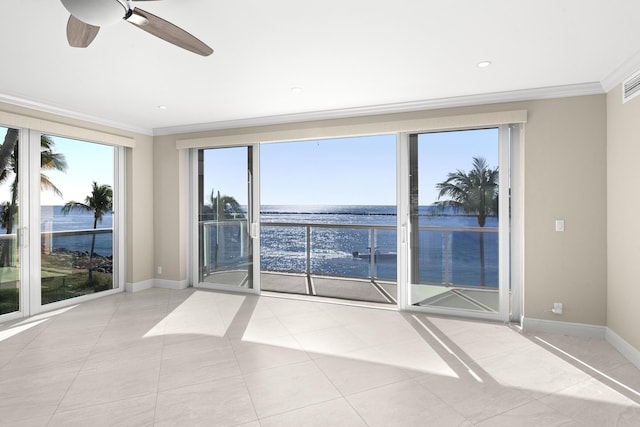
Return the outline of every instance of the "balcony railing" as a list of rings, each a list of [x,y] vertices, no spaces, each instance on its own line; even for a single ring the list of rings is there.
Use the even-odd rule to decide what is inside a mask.
[[[382,259],[387,263],[396,263],[395,242],[396,226],[383,225],[344,224],[307,223],[268,222],[263,222],[260,226],[265,227],[295,228],[303,230],[304,242],[304,268],[293,272],[304,273],[308,275],[312,274],[362,278],[367,277],[373,280],[379,278],[377,272]],[[332,268],[327,264],[344,262],[345,261],[356,261],[360,264],[367,263],[368,273],[356,273],[363,268],[353,268],[343,265]],[[326,247],[334,241],[327,236],[340,233],[351,238],[337,239],[340,247]],[[318,248],[318,255],[324,254],[326,261],[314,266],[313,247]],[[387,236],[384,243],[379,241],[378,235],[384,231],[393,236]],[[314,245],[312,233],[314,229],[318,230],[319,237]],[[268,248],[263,243],[262,254],[268,256]],[[263,262],[263,271],[279,271],[265,268]],[[383,243],[385,249],[380,248],[378,243]],[[395,275],[384,279],[395,279]],[[351,242],[351,247],[344,246]]]
[[[54,240],[58,242],[64,239],[69,239],[76,238],[72,245],[67,245],[66,249],[81,250],[88,251],[90,239],[93,235],[98,236],[104,234],[112,234],[113,230],[110,228],[101,228],[97,229],[70,230],[56,231],[41,231],[41,242],[43,251],[47,252],[53,250],[55,246],[59,246],[62,247],[63,245],[54,245]],[[77,243],[82,240],[83,244]],[[71,242],[73,240],[66,240],[67,242]],[[81,246],[85,249],[80,249]]]
[[[313,275],[393,281],[397,281],[397,226],[391,225],[272,222],[262,222],[261,227],[261,271]],[[450,286],[484,286],[497,287],[498,267],[498,229],[491,227],[455,227],[421,226],[418,239],[413,249],[414,262],[418,263],[417,276],[412,278],[413,283],[436,284]],[[201,223],[205,230],[203,242],[204,262],[204,271],[211,271],[233,265],[247,258],[249,244],[246,221],[228,220]],[[480,244],[483,240],[484,250],[486,283],[480,283]],[[216,245],[212,246],[211,239],[217,239]]]
[[[41,241],[41,249],[46,255],[56,249],[64,249],[72,251],[88,252],[90,248],[91,236],[110,235],[114,232],[111,228],[100,228],[96,229],[69,230],[57,231],[40,231]],[[11,233],[9,234],[0,234],[0,244],[9,244],[14,247],[20,244],[18,238],[24,238],[22,234]],[[105,244],[96,238],[96,245],[93,251],[102,250],[108,253],[102,255],[108,256],[112,256],[112,246],[109,239],[108,248],[104,248]]]
[[[112,259],[113,251],[112,236],[114,231],[110,228],[52,231],[39,231],[41,250],[40,266],[41,282],[41,304],[45,304],[113,288],[113,264]],[[0,303],[0,314],[18,310],[19,281],[20,277],[19,265],[18,234],[0,234],[0,294],[0,300],[4,299],[14,301],[13,305],[3,307]],[[94,255],[88,255],[93,242],[95,236]],[[20,238],[24,238],[24,233],[20,233]],[[92,281],[88,280],[92,275]]]
[[[225,270],[231,268],[245,268],[248,260],[250,246],[246,219],[233,219],[227,220],[199,221],[201,231],[200,236],[202,272],[205,276],[217,270]]]
[[[469,287],[483,286],[498,287],[498,227],[460,227],[420,226],[419,246],[415,249],[419,253],[413,257],[418,258],[418,279],[412,278],[412,283],[433,284],[441,284],[446,286]],[[480,245],[484,245],[484,266],[481,267]],[[481,268],[485,268],[485,282],[481,283]]]

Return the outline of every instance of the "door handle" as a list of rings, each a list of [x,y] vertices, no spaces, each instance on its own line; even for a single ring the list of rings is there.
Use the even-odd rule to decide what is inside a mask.
[[[17,231],[17,246],[23,248],[27,248],[28,246],[28,241],[26,237],[25,236],[27,233],[27,227],[19,227]]]

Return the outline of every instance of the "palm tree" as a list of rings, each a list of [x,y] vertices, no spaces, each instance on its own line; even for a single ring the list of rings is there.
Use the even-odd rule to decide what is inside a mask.
[[[18,134],[15,130],[9,129],[5,138],[5,142],[0,148],[0,162],[5,161],[4,167],[0,168],[0,183],[6,181],[9,177],[13,175],[13,180],[10,187],[11,195],[11,201],[7,202],[3,205],[3,211],[0,217],[0,224],[5,229],[7,234],[11,234],[13,231],[17,209],[19,165]],[[53,150],[55,144],[51,137],[42,134],[40,141],[40,156],[41,170],[55,170],[63,172],[68,168],[64,154],[60,153],[55,153]],[[57,195],[62,197],[62,193],[53,183],[46,174],[41,172],[40,177],[40,181],[41,189],[53,191]],[[0,265],[5,265],[9,262],[10,242],[7,240],[3,247],[0,263]],[[6,149],[5,145],[12,146],[12,150],[6,160],[2,159],[2,152]]]
[[[13,226],[12,227],[13,219],[17,212],[17,206],[8,201],[6,201],[0,205],[0,225],[6,229],[6,234],[11,234]],[[10,251],[12,243],[10,240],[4,239],[2,247],[2,252],[0,255],[0,266],[10,266]]]
[[[66,215],[75,210],[80,210],[89,212],[93,212],[94,216],[93,229],[96,229],[98,222],[102,222],[104,214],[112,211],[113,207],[113,192],[111,186],[105,184],[99,185],[93,180],[91,194],[86,197],[84,203],[73,201],[69,201],[62,207],[61,212]],[[96,236],[93,232],[91,247],[89,254],[89,284],[93,283],[92,268],[92,263]]]
[[[455,172],[449,173],[446,180],[436,185],[436,189],[439,190],[438,199],[447,195],[450,199],[436,202],[439,207],[450,207],[461,210],[465,213],[477,216],[478,227],[485,227],[487,217],[498,214],[498,181],[499,173],[497,167],[493,169],[489,167],[485,159],[481,157],[473,157],[473,169],[467,173],[459,169]],[[481,232],[479,241],[480,247],[481,279],[481,285],[485,286],[484,233]]]
[[[219,220],[232,219],[244,216],[241,206],[233,196],[221,195],[219,190],[216,194],[212,188],[209,198],[210,204],[205,206],[205,213],[209,213],[212,214],[213,218]]]
[[[9,128],[5,136],[3,143],[0,147],[0,170],[5,170],[14,149],[17,145],[19,137],[19,129]]]

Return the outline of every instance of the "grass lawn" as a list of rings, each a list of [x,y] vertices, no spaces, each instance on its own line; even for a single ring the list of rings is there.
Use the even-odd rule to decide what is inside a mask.
[[[89,257],[87,253],[64,251],[58,251],[47,253],[42,253],[41,264],[41,304],[46,304],[106,290],[113,288],[113,277],[110,257],[103,257],[96,255]],[[0,267],[0,315],[15,312],[20,309],[19,282],[20,267]],[[93,270],[90,281],[89,272],[90,266]]]
[[[14,312],[19,310],[19,290],[16,288],[10,288],[6,289],[0,289],[0,315],[9,313]]]
[[[41,296],[43,305],[50,303],[106,290],[112,289],[113,285],[112,273],[107,273],[93,272],[93,281],[89,283],[89,276],[87,271],[81,271],[65,275],[59,273],[53,276],[43,277],[42,282],[42,289]],[[6,288],[0,290],[0,315],[14,312],[19,310],[19,288]]]
[[[82,271],[64,275],[58,275],[42,280],[42,305],[50,303],[102,291],[112,289],[113,285],[112,273],[105,273],[93,272],[93,280],[89,283],[89,276],[87,271]]]

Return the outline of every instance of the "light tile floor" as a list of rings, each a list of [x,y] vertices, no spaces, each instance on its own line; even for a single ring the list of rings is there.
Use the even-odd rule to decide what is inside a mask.
[[[153,289],[134,294],[121,294],[86,302],[70,308],[0,325],[0,425],[7,426],[286,426],[640,426],[640,371],[602,340],[545,334],[525,336],[505,325],[316,302],[241,295],[190,289],[179,291]]]

